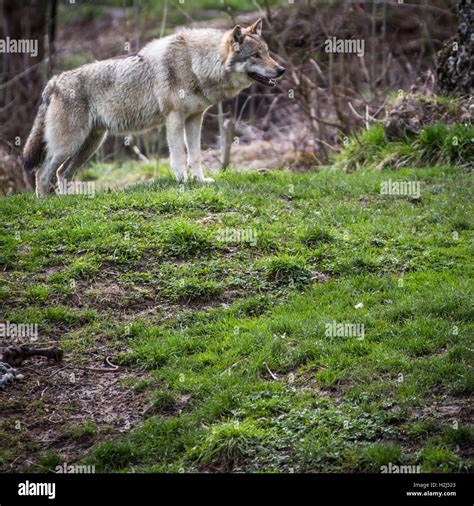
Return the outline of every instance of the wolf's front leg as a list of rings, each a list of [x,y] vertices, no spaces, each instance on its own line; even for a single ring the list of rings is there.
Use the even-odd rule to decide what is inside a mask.
[[[187,118],[185,122],[185,136],[188,153],[188,164],[191,168],[192,175],[195,180],[202,182],[211,183],[215,181],[211,178],[206,178],[203,173],[201,163],[201,128],[203,116],[203,113],[198,113]]]
[[[184,117],[180,114],[176,112],[172,112],[167,116],[166,123],[167,139],[169,148],[171,165],[176,177],[179,182],[187,182],[186,156],[184,138]]]

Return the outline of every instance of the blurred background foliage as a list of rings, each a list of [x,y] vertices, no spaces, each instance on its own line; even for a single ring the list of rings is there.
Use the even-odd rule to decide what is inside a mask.
[[[225,128],[231,128],[233,158],[231,163],[252,167],[288,166],[298,170],[325,164],[347,143],[354,133],[382,120],[392,102],[388,97],[412,90],[431,97],[436,91],[435,66],[437,53],[458,30],[457,0],[413,0],[401,3],[392,1],[295,0],[291,4],[286,0],[75,0],[27,0],[19,6],[16,0],[0,0],[0,12],[4,19],[0,26],[0,36],[39,38],[39,56],[0,54],[0,158],[4,175],[14,187],[22,187],[18,174],[9,177],[8,160],[14,166],[31,127],[45,82],[53,75],[93,61],[137,51],[151,39],[172,33],[180,26],[209,26],[227,29],[238,23],[245,25],[260,17],[264,17],[264,35],[270,47],[290,70],[274,89],[254,85],[234,99],[209,110],[204,123],[203,136],[204,163],[208,168],[222,163],[218,142],[225,136]],[[118,137],[110,137],[95,156],[96,162],[137,158],[137,151],[147,159],[160,159],[168,154],[163,130],[144,134],[134,135],[131,144]],[[324,48],[326,39],[333,37],[340,39],[361,39],[365,45],[364,55],[327,53]]]

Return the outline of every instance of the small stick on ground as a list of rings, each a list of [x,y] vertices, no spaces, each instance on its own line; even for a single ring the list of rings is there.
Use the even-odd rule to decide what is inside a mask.
[[[272,378],[273,379],[276,381],[278,381],[278,377],[271,371],[266,362],[262,363],[264,364],[268,372]]]

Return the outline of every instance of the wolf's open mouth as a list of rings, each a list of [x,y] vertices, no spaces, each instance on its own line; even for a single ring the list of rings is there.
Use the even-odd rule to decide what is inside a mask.
[[[275,84],[274,78],[269,78],[253,72],[249,72],[247,75],[251,78],[258,82],[259,82],[267,86],[273,87]]]

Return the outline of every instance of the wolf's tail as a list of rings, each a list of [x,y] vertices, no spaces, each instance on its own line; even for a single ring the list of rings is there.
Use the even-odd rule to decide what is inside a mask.
[[[46,153],[46,147],[44,138],[45,120],[46,112],[49,105],[51,96],[54,91],[55,79],[53,78],[44,89],[41,102],[29,136],[25,145],[21,159],[24,181],[29,189],[34,190],[35,184],[35,169],[44,161]]]

